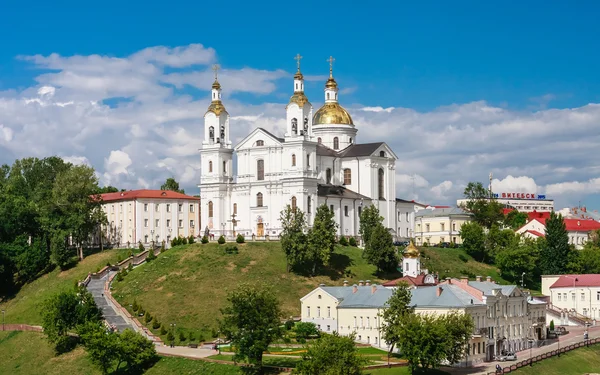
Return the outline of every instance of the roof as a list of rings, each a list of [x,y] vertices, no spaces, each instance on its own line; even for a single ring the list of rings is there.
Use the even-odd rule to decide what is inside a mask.
[[[336,157],[338,156],[338,152],[320,143],[317,143],[317,147],[316,152],[317,150],[317,155],[322,156],[327,156]]]
[[[541,212],[533,211],[527,213],[529,221],[537,218],[544,219],[548,219],[550,216],[551,212]]]
[[[410,276],[406,276],[383,283],[382,285],[386,287],[395,287],[400,282],[405,282],[409,284],[411,286],[417,286],[436,285],[434,284],[425,283],[425,277],[428,276],[424,274],[420,274],[415,277]]]
[[[471,214],[465,211],[460,208],[446,208],[426,209],[415,212],[415,217],[434,217],[438,216],[459,215],[466,215],[470,216]]]
[[[338,306],[338,308],[353,308],[364,307],[383,308],[387,301],[391,296],[394,290],[379,285],[375,286],[356,286],[356,292],[354,293],[354,286],[330,287],[321,287],[321,289],[330,294],[341,301]]]
[[[143,199],[175,199],[196,200],[200,201],[200,198],[191,196],[173,191],[167,190],[154,190],[143,189],[139,190],[133,190],[121,192],[107,193],[100,195],[103,201],[104,202],[108,202],[128,200]]]
[[[600,274],[583,274],[581,275],[561,275],[550,288],[575,287],[600,287]]]
[[[338,157],[352,157],[369,156],[373,154],[380,146],[384,144],[384,142],[375,142],[377,143],[355,144],[350,146],[339,152]]]
[[[276,136],[272,133],[261,127],[256,128],[261,130],[273,138],[277,140],[281,143],[285,142],[284,141],[284,138],[281,138]]]
[[[580,232],[587,232],[591,231],[600,230],[600,223],[594,220],[578,219],[571,219],[565,218],[563,220],[565,224],[566,230],[569,232],[579,231]],[[530,221],[537,221],[545,226],[546,220],[545,218],[535,218]]]
[[[318,184],[318,196],[321,197],[346,198],[351,199],[360,199],[371,200],[371,198],[355,192],[343,186],[336,185],[322,184]]]
[[[396,202],[401,203],[410,203],[422,206],[423,207],[427,207],[427,205],[420,203],[419,203],[414,200],[407,200],[399,198],[396,198]]]
[[[545,237],[545,234],[534,230],[527,230],[526,232],[531,234],[537,237]]]
[[[516,285],[500,285],[492,282],[486,281],[468,281],[468,285],[483,292],[484,295],[493,295],[493,290],[500,288],[502,294],[509,297],[516,288]]]
[[[485,303],[484,303],[454,284],[441,284],[437,286],[425,287],[410,290],[412,293],[410,305],[417,307],[434,307],[461,308],[478,305],[481,306],[485,306]],[[437,292],[440,288],[441,293]]]

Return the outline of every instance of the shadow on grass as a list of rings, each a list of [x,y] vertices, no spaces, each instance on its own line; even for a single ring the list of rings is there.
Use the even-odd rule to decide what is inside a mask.
[[[352,278],[352,274],[348,268],[354,264],[353,260],[348,256],[344,254],[332,253],[330,258],[330,262],[329,266],[316,266],[316,271],[313,275],[312,268],[312,264],[303,264],[293,268],[293,272],[298,275],[306,277],[321,276],[327,276],[334,281],[344,277]]]

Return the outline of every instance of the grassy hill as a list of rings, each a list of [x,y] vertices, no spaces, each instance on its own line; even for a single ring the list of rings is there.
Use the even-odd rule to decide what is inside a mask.
[[[594,346],[576,349],[559,357],[554,357],[533,365],[532,367],[526,366],[521,368],[514,372],[517,375],[581,375],[591,373],[596,373],[600,372],[600,345],[594,345]]]

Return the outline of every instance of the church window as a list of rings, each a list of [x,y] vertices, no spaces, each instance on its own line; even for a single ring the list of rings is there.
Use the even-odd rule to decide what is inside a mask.
[[[306,162],[307,168],[310,167],[310,154],[307,154],[306,157]]]
[[[214,141],[214,127],[212,126],[210,127],[209,128],[209,139],[212,141]]]
[[[233,214],[236,215],[237,213],[237,203],[234,203],[233,206]]]
[[[292,154],[292,166],[296,166],[296,155],[294,154]]]
[[[307,200],[307,211],[310,215],[312,206],[310,195]]]
[[[344,185],[350,185],[351,183],[351,169],[347,168],[345,169],[344,170]]]
[[[327,99],[330,99],[330,93],[327,93]]]
[[[264,141],[262,140],[257,140],[256,142],[256,146],[264,146]]]
[[[332,172],[330,168],[327,168],[326,173],[326,182],[327,184],[331,184],[331,182]]]
[[[344,206],[344,213],[347,218],[349,215],[348,210],[348,206],[346,206],[348,205]]]
[[[225,161],[223,161],[223,173],[227,173],[227,162]]]
[[[379,156],[381,157],[385,157],[386,156],[384,151],[380,151]]]
[[[263,207],[263,195],[262,193],[258,193],[256,196],[256,206],[259,207]]]
[[[257,160],[257,180],[264,180],[264,160],[260,159],[261,160]]]
[[[296,118],[294,118],[291,120],[292,126],[292,134],[296,135],[297,133],[297,131],[298,123]]]
[[[350,136],[349,140],[349,144],[352,144],[353,142],[353,140]]]
[[[381,167],[378,171],[378,193],[379,199],[385,199],[384,196],[384,171]]]
[[[330,210],[333,214],[334,210],[334,206],[332,205],[330,205]]]
[[[212,161],[209,161],[209,165],[208,163],[209,168],[207,169],[209,169],[209,173],[212,173],[213,169],[213,165]]]
[[[210,201],[208,203],[208,217],[211,218],[213,217],[213,203],[214,202]]]
[[[297,206],[297,199],[294,195],[291,199],[291,208],[292,210],[296,210]]]
[[[334,137],[333,142],[333,149],[335,150],[339,149],[339,141],[338,137]]]
[[[322,141],[321,137],[319,137],[318,136],[317,141],[320,145],[322,142]]]

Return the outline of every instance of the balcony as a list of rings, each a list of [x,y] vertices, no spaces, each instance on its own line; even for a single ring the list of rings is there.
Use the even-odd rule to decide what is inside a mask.
[[[483,328],[477,328],[473,330],[473,336],[483,337],[487,337],[489,330],[488,326]]]

